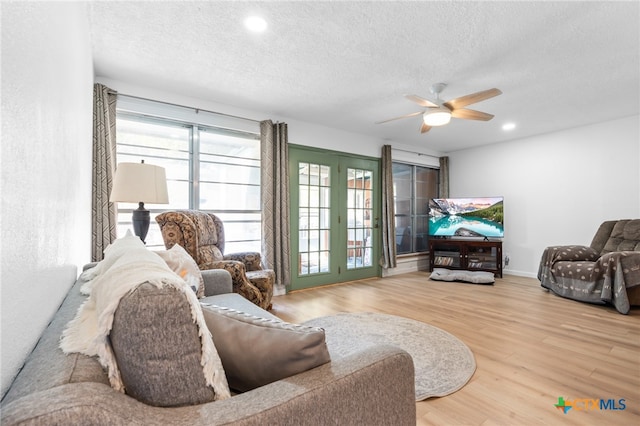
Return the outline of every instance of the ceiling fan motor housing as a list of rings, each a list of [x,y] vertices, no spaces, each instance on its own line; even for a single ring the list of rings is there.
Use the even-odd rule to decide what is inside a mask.
[[[436,83],[431,86],[430,91],[431,93],[435,95],[438,101],[440,101],[439,94],[447,87],[447,83]]]

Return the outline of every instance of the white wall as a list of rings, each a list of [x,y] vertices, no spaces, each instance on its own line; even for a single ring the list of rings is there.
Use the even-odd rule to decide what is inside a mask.
[[[50,3],[2,2],[2,85],[1,196],[2,200],[1,221],[1,389],[3,395],[76,278],[78,266],[90,261],[92,98],[93,72],[85,5],[77,3]]]
[[[640,218],[640,116],[634,116],[617,120],[524,139],[450,153],[450,196],[484,196],[503,195],[505,199],[505,233],[503,252],[510,255],[511,261],[505,272],[535,278],[541,253],[547,245],[578,244],[589,245],[598,226],[605,220]]]

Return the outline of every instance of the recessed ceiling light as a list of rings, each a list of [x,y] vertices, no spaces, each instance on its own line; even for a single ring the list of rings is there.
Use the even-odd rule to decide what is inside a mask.
[[[246,18],[244,22],[246,28],[253,32],[262,32],[266,30],[267,26],[267,22],[262,18],[258,16],[251,16]]]
[[[515,129],[516,125],[515,123],[505,123],[502,127],[503,130],[505,131],[509,131]]]

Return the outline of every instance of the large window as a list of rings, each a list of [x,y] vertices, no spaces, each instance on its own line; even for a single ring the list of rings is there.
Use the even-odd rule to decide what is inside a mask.
[[[225,252],[260,251],[261,247],[260,153],[260,139],[257,133],[233,130],[177,119],[155,117],[145,114],[119,110],[117,114],[117,162],[139,162],[143,160],[147,163],[164,167],[166,171],[169,199],[169,205],[144,204],[151,213],[151,224],[146,241],[149,248],[164,248],[160,230],[155,221],[155,216],[163,211],[174,209],[194,209],[216,213],[225,224]],[[133,203],[118,203],[118,236],[123,235],[127,229],[132,229],[131,213],[138,205]]]
[[[439,170],[431,168],[394,162],[393,167],[394,200],[395,212],[395,225],[397,254],[407,254],[424,252],[428,251],[428,207],[429,199],[438,197],[438,183]]]

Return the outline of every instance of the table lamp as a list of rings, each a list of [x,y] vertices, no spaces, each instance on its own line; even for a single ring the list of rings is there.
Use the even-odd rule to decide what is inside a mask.
[[[163,204],[168,204],[168,196],[165,170],[163,167],[147,164],[142,159],[141,163],[119,163],[116,170],[112,189],[109,202],[138,202],[139,206],[138,209],[133,210],[133,223],[134,233],[144,242],[149,229],[150,219],[150,211],[144,208],[144,203]]]

